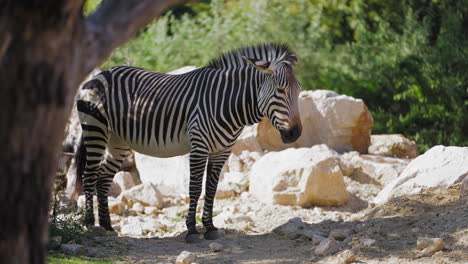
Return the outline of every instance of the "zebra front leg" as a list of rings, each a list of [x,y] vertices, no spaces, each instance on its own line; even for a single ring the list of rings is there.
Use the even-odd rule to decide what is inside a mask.
[[[205,239],[212,240],[218,239],[220,235],[217,228],[213,225],[213,207],[220,173],[228,157],[229,157],[230,151],[225,151],[227,152],[223,152],[209,155],[207,170],[207,176],[205,188],[205,198],[203,214],[202,221],[206,229],[206,231],[204,235]]]
[[[185,240],[187,243],[191,243],[196,242],[200,239],[200,234],[196,228],[196,214],[197,204],[202,190],[202,186],[203,176],[208,156],[207,151],[203,149],[198,149],[196,148],[191,150],[190,157],[190,181],[189,192],[190,202],[189,209],[186,221],[186,225],[188,230]]]

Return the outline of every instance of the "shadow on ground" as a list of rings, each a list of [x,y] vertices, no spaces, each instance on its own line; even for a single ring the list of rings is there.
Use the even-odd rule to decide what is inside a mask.
[[[395,198],[384,206],[375,208],[359,221],[345,222],[337,222],[328,220],[313,224],[305,224],[304,228],[309,230],[320,231],[328,234],[331,230],[344,227],[354,229],[353,233],[342,242],[342,249],[354,249],[358,256],[358,260],[365,262],[371,260],[381,263],[386,263],[391,258],[403,259],[403,263],[434,263],[465,263],[468,258],[467,244],[460,243],[460,234],[468,237],[468,207],[466,202],[454,200],[444,197],[418,195],[414,197],[405,197]],[[226,236],[216,241],[224,245],[224,250],[215,253],[209,251],[209,245],[212,241],[203,240],[195,244],[185,244],[184,239],[184,233],[176,237],[163,238],[98,237],[90,241],[91,245],[98,249],[97,256],[101,257],[112,258],[124,263],[174,263],[180,252],[185,250],[195,253],[198,257],[197,263],[316,263],[329,263],[328,258],[318,257],[313,254],[315,247],[309,239],[300,236],[294,239],[279,235],[273,232],[262,234],[247,234],[233,230],[226,230]],[[443,238],[447,244],[447,249],[438,255],[445,260],[440,262],[437,258],[416,259],[416,241],[419,236],[438,237]],[[361,238],[370,238],[377,241],[375,245],[369,247],[361,246],[359,242]]]

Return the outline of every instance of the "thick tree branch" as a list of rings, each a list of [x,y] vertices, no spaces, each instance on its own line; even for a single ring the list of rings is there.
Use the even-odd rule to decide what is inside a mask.
[[[140,28],[149,23],[155,18],[159,16],[164,10],[173,5],[187,2],[191,0],[106,0],[98,9],[95,13],[86,18],[85,23],[85,33],[83,47],[88,55],[83,62],[83,73],[88,73],[98,64],[110,55],[111,51],[131,38]]]

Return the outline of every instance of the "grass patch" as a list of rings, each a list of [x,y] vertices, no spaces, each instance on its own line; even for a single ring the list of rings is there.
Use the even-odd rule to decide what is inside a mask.
[[[47,264],[112,264],[117,263],[111,260],[103,259],[94,259],[86,257],[76,256],[69,256],[61,254],[52,254],[47,257]]]

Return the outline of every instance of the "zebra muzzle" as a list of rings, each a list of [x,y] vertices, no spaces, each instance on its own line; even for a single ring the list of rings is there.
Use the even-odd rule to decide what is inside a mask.
[[[295,125],[288,129],[280,129],[279,131],[281,135],[281,140],[282,138],[283,143],[287,144],[295,142],[301,135],[302,131],[302,126],[300,125]]]

